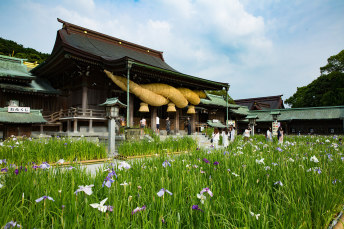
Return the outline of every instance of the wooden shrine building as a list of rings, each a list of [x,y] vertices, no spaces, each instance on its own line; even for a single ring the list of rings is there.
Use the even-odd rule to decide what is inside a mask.
[[[207,109],[208,105],[200,102],[200,98],[207,99],[204,90],[229,90],[229,84],[204,79],[181,73],[169,66],[164,60],[162,52],[132,43],[94,31],[57,19],[63,24],[62,29],[58,30],[54,47],[50,56],[45,62],[35,68],[30,72],[37,78],[47,81],[54,91],[59,91],[59,96],[45,100],[49,106],[42,106],[42,111],[47,122],[45,126],[56,127],[55,131],[60,131],[69,135],[87,134],[94,135],[100,135],[107,131],[107,121],[104,108],[98,106],[109,98],[118,97],[120,101],[129,105],[128,112],[124,109],[120,109],[120,115],[124,121],[129,120],[128,126],[139,126],[139,120],[144,116],[147,120],[148,126],[155,127],[156,116],[160,117],[161,130],[165,128],[165,119],[170,116],[171,124],[171,130],[178,132],[184,128],[184,120],[189,116],[192,121],[192,130],[196,129],[196,123],[200,121],[201,110]],[[226,119],[226,107],[222,106],[223,112],[222,119]],[[126,92],[128,87],[130,93]],[[179,96],[180,92],[184,97]]]

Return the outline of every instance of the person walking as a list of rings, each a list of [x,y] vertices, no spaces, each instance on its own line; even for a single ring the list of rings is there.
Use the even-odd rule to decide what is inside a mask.
[[[188,134],[189,135],[191,135],[191,124],[190,117],[188,117],[186,123]]]
[[[157,115],[156,120],[156,131],[159,136],[160,130],[160,119]]]
[[[223,145],[226,149],[227,148],[229,144],[229,135],[230,133],[228,129],[226,127],[222,133],[222,137],[223,141],[222,139]]]
[[[218,148],[218,144],[220,136],[219,134],[219,130],[216,128],[215,127],[214,132],[212,136],[213,141],[213,145],[215,149]]]
[[[272,133],[271,128],[268,128],[267,132],[266,133],[266,141],[268,142],[272,142]]]
[[[167,117],[166,122],[166,127],[167,135],[170,135],[170,127],[171,123],[169,117]]]
[[[282,127],[280,126],[277,132],[278,142],[278,143],[283,144],[283,141],[284,135]]]
[[[232,124],[230,127],[230,141],[233,142],[234,142],[235,138],[235,128]]]
[[[146,120],[143,116],[142,119],[140,121],[141,135],[145,134],[144,133],[144,129],[146,126]]]
[[[247,129],[245,129],[244,134],[244,141],[248,141],[250,137],[251,131],[251,127],[250,129],[249,125]]]

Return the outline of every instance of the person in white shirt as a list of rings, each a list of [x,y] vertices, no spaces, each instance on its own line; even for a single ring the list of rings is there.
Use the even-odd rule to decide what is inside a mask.
[[[249,126],[246,130],[245,128],[244,135],[244,140],[247,141],[249,140],[251,132],[251,128]]]
[[[144,133],[144,129],[146,126],[146,119],[143,117],[140,121],[141,135],[145,134]]]
[[[230,141],[233,142],[234,142],[235,136],[235,129],[231,124],[230,129]]]
[[[266,138],[267,142],[272,142],[272,135],[271,128],[269,128],[266,133]]]
[[[156,120],[156,126],[157,134],[159,134],[160,130],[160,119],[157,115]]]
[[[213,139],[213,145],[215,149],[218,148],[218,144],[220,136],[219,132],[217,128],[215,128],[214,131],[212,139]]]
[[[229,144],[229,132],[227,128],[226,127],[224,131],[222,131],[222,138],[223,140],[222,139],[223,145],[226,149],[227,148]]]

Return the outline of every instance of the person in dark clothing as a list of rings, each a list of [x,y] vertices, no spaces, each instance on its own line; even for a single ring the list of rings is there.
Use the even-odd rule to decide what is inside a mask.
[[[167,117],[166,122],[166,127],[167,135],[170,135],[170,127],[171,123],[169,119],[169,117]]]
[[[191,122],[189,117],[188,116],[186,123],[187,128],[188,132],[188,135],[191,135]]]

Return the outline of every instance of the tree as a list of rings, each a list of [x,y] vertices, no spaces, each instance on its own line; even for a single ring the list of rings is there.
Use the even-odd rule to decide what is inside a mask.
[[[320,68],[321,75],[307,86],[297,88],[296,93],[286,100],[284,101],[288,104],[293,108],[300,107],[308,107],[329,106],[344,105],[344,50],[335,55],[328,58],[328,64]]]
[[[17,43],[13,41],[4,39],[0,37],[0,54],[3,55],[7,55],[12,56],[23,59],[27,59],[30,62],[34,62],[41,63],[50,56],[49,55],[49,54],[38,52],[37,50],[30,48],[24,48],[23,45]]]

